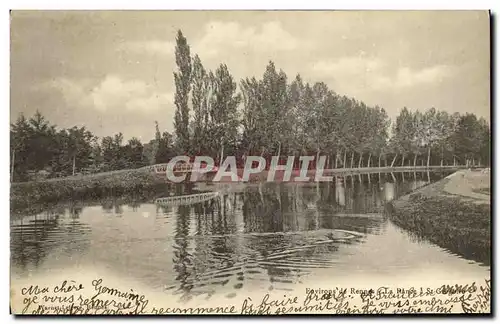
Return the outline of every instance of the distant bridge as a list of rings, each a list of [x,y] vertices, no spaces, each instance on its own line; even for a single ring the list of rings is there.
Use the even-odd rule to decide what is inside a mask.
[[[323,176],[327,176],[342,177],[364,175],[376,173],[390,173],[394,172],[401,173],[411,172],[442,171],[458,170],[468,168],[464,165],[432,166],[419,165],[421,166],[395,166],[375,167],[347,168],[325,169],[323,171]],[[151,172],[153,172],[158,175],[166,175],[166,171],[169,169],[176,173],[181,173],[188,174],[192,172],[193,168],[193,163],[180,163],[173,166],[165,163],[163,164],[158,164],[146,167]],[[266,181],[268,170],[264,170],[259,173],[250,175],[253,181]],[[244,170],[240,167],[235,173],[238,178],[238,182],[243,182],[241,178]],[[307,176],[314,176],[316,172],[315,168],[307,170]],[[292,174],[292,178],[298,176],[301,171],[298,169],[293,169]],[[198,181],[210,181],[210,177],[204,177],[198,179]],[[218,167],[213,167],[212,174],[218,170]],[[280,171],[277,173],[281,173],[284,171]]]
[[[188,205],[198,203],[205,201],[210,200],[219,196],[219,192],[204,192],[206,193],[193,194],[189,195],[185,195],[166,197],[160,198],[155,201],[156,204],[174,206],[184,205]]]
[[[407,166],[385,167],[372,167],[350,168],[324,169],[323,175],[346,176],[350,176],[364,174],[380,173],[403,172],[422,172],[429,171],[450,170],[454,170],[463,169],[467,167],[465,165],[461,166],[458,165],[454,166]]]
[[[166,173],[167,170],[172,170],[173,172],[180,173],[189,173],[192,171],[193,167],[193,163],[189,162],[185,163],[186,162],[179,162],[174,165],[168,164],[170,163],[165,163],[157,164],[145,167],[147,169],[152,172],[158,173],[161,174]],[[219,171],[217,166],[213,166],[211,172],[215,172]],[[201,167],[202,169],[207,167],[208,166],[202,164]]]
[[[421,171],[441,169],[462,169],[468,167],[465,165],[430,166],[420,165],[414,166],[395,166],[391,167],[387,166],[381,167],[339,168],[329,169],[325,169],[323,173],[346,173],[350,174],[367,173],[389,172],[393,171],[395,172],[402,171],[407,172],[416,170]],[[192,171],[193,167],[193,163],[178,163],[173,166],[166,163],[158,164],[145,167],[149,170],[158,173],[165,173],[169,169],[175,172],[188,173]],[[218,167],[214,166],[211,172],[218,172]],[[299,171],[301,168],[294,168],[293,171]],[[310,169],[307,171],[315,171],[314,169]],[[476,166],[477,169],[480,166]],[[239,168],[238,170],[243,170]]]

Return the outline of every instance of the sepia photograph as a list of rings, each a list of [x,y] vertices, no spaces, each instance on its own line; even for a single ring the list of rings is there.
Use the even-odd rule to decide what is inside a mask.
[[[316,315],[491,314],[492,221],[491,204],[491,13],[486,10],[301,10],[128,10],[10,10],[10,312],[14,315]]]

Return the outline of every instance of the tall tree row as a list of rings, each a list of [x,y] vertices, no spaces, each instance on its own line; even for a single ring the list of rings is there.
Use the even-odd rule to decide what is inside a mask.
[[[227,154],[236,154],[239,142],[239,132],[240,120],[238,112],[238,107],[242,99],[241,94],[237,93],[237,85],[227,66],[222,63],[213,72],[205,69],[199,56],[190,57],[190,46],[180,30],[177,37],[176,52],[176,63],[179,71],[173,74],[176,88],[175,99],[176,109],[175,113],[174,126],[177,137],[175,144],[177,151],[192,155],[207,154],[219,161]],[[193,110],[192,118],[190,118],[189,101]]]
[[[193,118],[185,118],[182,126],[176,122],[177,144],[179,151],[211,155],[217,162],[226,154],[272,156],[307,155],[326,155],[328,167],[380,166],[448,163],[472,164],[481,161],[489,163],[490,132],[488,124],[471,114],[463,116],[456,114],[452,115],[432,108],[424,112],[414,111],[404,107],[392,125],[392,136],[389,137],[390,120],[385,110],[377,106],[369,106],[362,102],[336,93],[323,82],[307,83],[298,75],[290,81],[284,71],[278,69],[271,60],[260,77],[247,77],[241,80],[238,88],[226,64],[220,64],[215,72],[205,70],[199,56],[195,55],[188,62],[189,46],[186,39],[179,30],[177,39],[176,60],[181,75],[191,75],[191,82],[180,87],[180,77],[176,75],[176,97],[185,98],[190,95],[193,109]],[[189,112],[181,113],[189,106],[177,104],[176,116],[189,116]],[[190,142],[179,138],[187,127]]]
[[[304,83],[300,75],[296,76],[292,82],[288,83],[286,74],[282,71],[277,72],[273,62],[269,62],[262,79],[248,78],[242,80],[240,88],[243,96],[242,119],[242,133],[241,144],[247,154],[292,155],[328,155],[328,166],[348,166],[347,155],[351,156],[351,166],[356,155],[358,165],[363,164],[362,157],[368,153],[367,159],[363,165],[372,161],[372,155],[381,156],[387,143],[389,119],[385,111],[378,107],[368,107],[363,103],[337,94],[321,81],[314,84]]]
[[[417,165],[417,159],[424,165],[481,165],[490,165],[490,145],[491,132],[488,123],[483,119],[479,119],[473,114],[461,115],[457,113],[451,115],[446,112],[431,108],[424,112],[416,110],[411,112],[405,106],[397,117],[393,126],[393,135],[389,143],[389,149],[395,153],[393,164],[398,153],[400,157],[398,162],[401,166],[408,165]],[[414,160],[409,160],[410,155]]]
[[[214,71],[205,68],[200,57],[192,54],[187,40],[179,29],[176,40],[175,57],[177,69],[174,73],[175,97],[174,134],[162,130],[155,121],[155,137],[145,144],[135,137],[125,142],[121,133],[99,139],[84,127],[59,129],[38,112],[29,119],[22,115],[11,126],[11,181],[22,181],[32,179],[34,173],[44,172],[50,176],[66,176],[80,173],[110,171],[167,162],[174,156],[180,154],[211,156],[218,163],[228,155],[235,155],[239,158],[250,155],[259,155],[268,159],[272,156],[308,155],[315,156],[327,156],[327,166],[333,168],[349,167],[437,165],[451,164],[470,165],[490,165],[491,130],[488,122],[471,114],[452,114],[432,108],[422,112],[403,107],[393,122],[390,135],[391,122],[385,110],[377,106],[369,106],[362,102],[337,93],[322,82],[306,83],[300,75],[290,78],[270,60],[261,75],[235,80],[226,64],[220,63]]]

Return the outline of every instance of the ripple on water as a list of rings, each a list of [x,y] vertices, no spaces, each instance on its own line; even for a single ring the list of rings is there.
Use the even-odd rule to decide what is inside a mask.
[[[74,265],[98,264],[117,273],[132,277],[155,289],[165,289],[165,293],[187,298],[198,295],[208,298],[215,295],[233,298],[250,290],[286,290],[298,283],[319,281],[326,276],[345,277],[347,281],[362,273],[372,275],[383,270],[390,276],[410,273],[403,267],[415,267],[420,273],[433,275],[437,268],[447,275],[451,272],[461,275],[467,271],[461,256],[452,255],[426,241],[413,242],[405,233],[387,225],[390,221],[380,211],[384,201],[393,199],[408,191],[410,181],[388,176],[383,185],[363,183],[356,178],[343,184],[324,184],[308,186],[267,186],[250,188],[241,193],[224,195],[213,200],[188,206],[160,206],[150,203],[140,203],[129,209],[119,202],[108,205],[85,206],[77,212],[61,211],[55,218],[47,213],[11,220],[11,256],[15,267],[14,272],[24,273],[42,268],[52,269]]]
[[[284,235],[295,240],[290,244],[272,249],[268,248],[265,253],[258,253],[254,244],[250,247],[243,249],[240,260],[232,262],[224,255],[219,255],[225,262],[230,261],[230,265],[209,270],[191,277],[182,284],[176,284],[165,287],[165,291],[175,291],[183,296],[192,294],[197,295],[203,292],[209,295],[214,295],[218,287],[231,287],[226,289],[241,290],[246,286],[261,286],[266,289],[272,289],[290,291],[295,283],[300,282],[300,278],[311,273],[316,269],[326,269],[334,266],[340,261],[332,255],[332,251],[338,251],[339,247],[349,241],[361,239],[365,235],[354,231],[336,230],[322,230],[305,231],[288,233],[245,233],[248,236],[273,239]],[[260,240],[261,246],[266,247],[266,240]],[[233,298],[237,292],[228,293],[229,298]],[[215,259],[218,254],[212,254]]]

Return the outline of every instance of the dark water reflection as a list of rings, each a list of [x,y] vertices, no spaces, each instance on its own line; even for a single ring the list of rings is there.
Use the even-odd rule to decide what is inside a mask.
[[[140,280],[152,287],[162,289],[185,298],[222,292],[229,298],[247,288],[278,289],[289,290],[305,276],[315,276],[321,268],[344,272],[355,271],[384,271],[389,274],[402,268],[414,266],[422,256],[439,264],[448,262],[450,267],[457,267],[459,256],[453,255],[430,243],[414,238],[390,222],[383,212],[385,203],[444,176],[440,174],[407,173],[403,174],[374,174],[370,176],[340,178],[332,183],[308,184],[252,184],[220,187],[221,194],[216,198],[189,205],[172,206],[116,199],[105,200],[99,205],[77,202],[32,216],[27,216],[11,221],[11,255],[13,272],[21,276],[33,271],[67,266],[97,264]],[[197,189],[178,186],[173,194],[191,193]],[[411,247],[418,252],[407,253]]]

